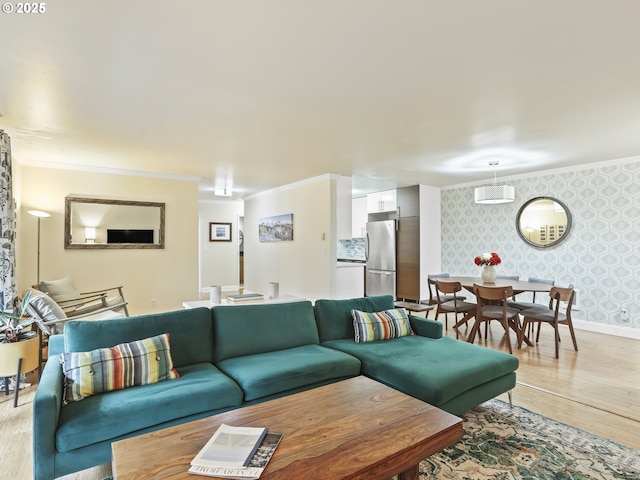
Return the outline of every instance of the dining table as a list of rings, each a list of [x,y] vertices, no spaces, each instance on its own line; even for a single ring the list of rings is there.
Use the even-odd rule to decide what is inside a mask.
[[[545,283],[522,280],[518,280],[502,278],[498,278],[492,283],[484,283],[481,277],[465,276],[450,276],[440,280],[444,282],[458,282],[465,289],[474,294],[474,285],[479,285],[487,287],[502,287],[511,286],[514,295],[526,292],[550,292],[553,285]],[[467,339],[468,343],[473,343],[475,339],[475,334],[478,329],[474,324],[472,332]],[[533,346],[533,344],[526,334],[522,338],[529,346]],[[511,326],[518,336],[520,326],[512,324]],[[454,329],[458,328],[461,324],[466,323],[463,319],[453,326]]]
[[[490,287],[496,287],[511,286],[515,295],[524,292],[550,292],[553,285],[545,283],[520,280],[507,279],[497,278],[494,283],[484,283],[480,277],[464,276],[449,276],[451,277],[442,278],[441,281],[448,282],[459,282],[461,286],[472,293],[474,284]]]

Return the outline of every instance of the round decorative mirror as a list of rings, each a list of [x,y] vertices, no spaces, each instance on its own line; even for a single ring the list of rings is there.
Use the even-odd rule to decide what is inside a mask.
[[[538,248],[548,248],[556,245],[566,238],[572,225],[571,215],[566,205],[557,199],[550,197],[536,197],[524,203],[518,212],[516,219],[516,229],[520,237],[528,244]]]

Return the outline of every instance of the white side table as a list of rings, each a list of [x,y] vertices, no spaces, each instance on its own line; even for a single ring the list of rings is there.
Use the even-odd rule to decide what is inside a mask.
[[[307,300],[304,298],[286,294],[280,294],[278,298],[270,299],[266,297],[262,300],[253,301],[233,302],[229,301],[225,298],[222,299],[220,304],[216,305],[212,304],[209,300],[202,300],[186,301],[182,303],[183,307],[186,309],[201,307],[206,307],[211,308],[220,305],[253,305],[279,303],[287,303]]]

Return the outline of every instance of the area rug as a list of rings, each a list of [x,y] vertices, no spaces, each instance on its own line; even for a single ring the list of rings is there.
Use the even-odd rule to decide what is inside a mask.
[[[616,443],[518,407],[511,407],[500,400],[492,400],[465,413],[463,417],[464,436],[462,440],[420,464],[420,480],[450,479],[463,480],[606,480],[613,479],[640,480],[640,451]]]

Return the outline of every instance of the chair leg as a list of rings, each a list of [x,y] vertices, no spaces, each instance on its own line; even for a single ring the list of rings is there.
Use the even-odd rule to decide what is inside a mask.
[[[572,322],[569,318],[567,321],[567,322],[570,332],[574,347],[575,351],[578,351],[578,348],[576,339],[573,327]]]
[[[509,352],[510,354],[514,353],[512,351],[512,346],[510,342],[510,335],[509,333],[510,327],[508,323],[508,320],[506,320],[506,324],[502,322],[501,322],[505,328],[505,336],[507,341]]]
[[[512,390],[510,390],[506,393],[508,394],[508,399],[510,408],[514,407],[513,406],[512,399]]]
[[[558,359],[559,357],[559,347],[560,339],[558,326],[557,322],[553,324],[555,331],[555,358]]]
[[[525,332],[527,328],[531,329],[531,323],[525,319],[519,332],[518,333],[517,344],[518,342],[518,349],[521,349],[522,343],[524,340]]]

